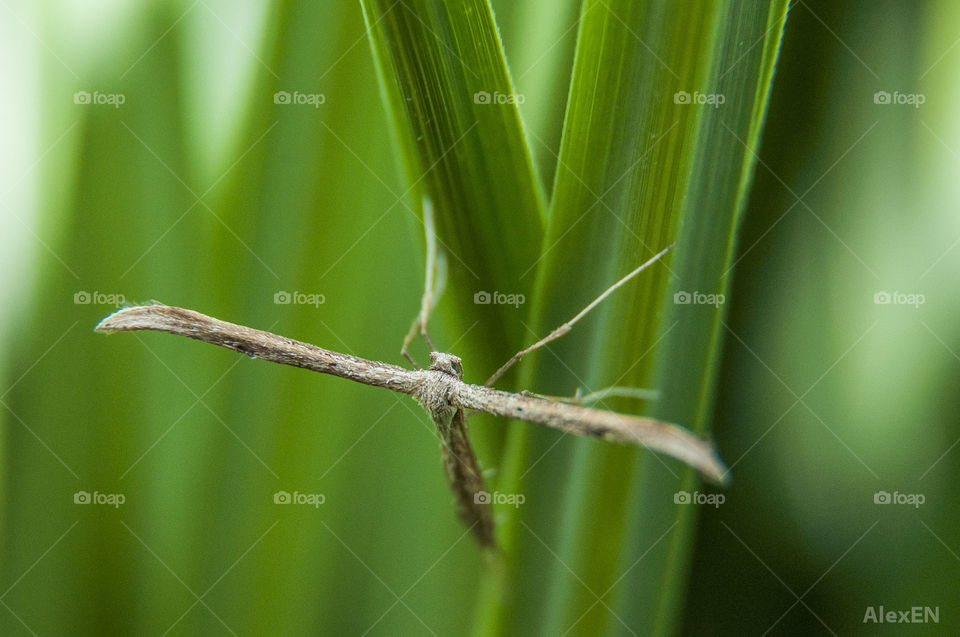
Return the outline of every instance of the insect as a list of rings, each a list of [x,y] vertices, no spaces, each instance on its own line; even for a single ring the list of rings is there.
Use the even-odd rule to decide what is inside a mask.
[[[430,204],[425,200],[424,211],[428,253],[426,283],[420,311],[404,341],[400,353],[414,366],[412,370],[386,363],[343,354],[267,332],[219,320],[191,310],[159,304],[126,307],[104,318],[94,330],[103,333],[149,330],[179,335],[231,349],[252,357],[328,374],[414,396],[435,423],[441,444],[443,468],[457,504],[457,513],[481,545],[494,548],[494,523],[489,499],[482,496],[486,491],[483,476],[468,436],[467,413],[477,411],[552,427],[570,433],[643,446],[672,456],[699,470],[709,481],[726,483],[728,472],[712,443],[679,426],[654,419],[594,409],[525,392],[518,394],[495,389],[490,386],[522,357],[569,332],[574,324],[623,284],[665,255],[669,246],[614,284],[573,318],[510,359],[483,385],[464,383],[461,358],[435,349],[427,333],[427,325],[436,287],[437,253]],[[430,350],[430,366],[421,370],[407,350],[419,331]]]

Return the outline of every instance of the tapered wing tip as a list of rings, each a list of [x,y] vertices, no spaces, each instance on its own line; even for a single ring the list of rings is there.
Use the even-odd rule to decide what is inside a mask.
[[[695,465],[705,480],[715,485],[722,487],[729,487],[732,483],[732,472],[720,457],[718,451],[711,441],[704,439],[704,442],[709,445],[709,452]]]
[[[153,304],[128,307],[119,309],[101,320],[94,328],[94,332],[107,334],[125,331],[130,331],[140,329],[144,329],[143,320],[151,311],[164,306],[158,303]]]
[[[719,457],[715,457],[713,466],[703,472],[704,477],[712,483],[718,486],[725,487],[731,486],[732,482],[732,472],[723,462]]]

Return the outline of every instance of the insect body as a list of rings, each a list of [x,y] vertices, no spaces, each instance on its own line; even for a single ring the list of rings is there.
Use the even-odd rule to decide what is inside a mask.
[[[443,468],[456,500],[458,514],[483,546],[495,546],[492,512],[479,465],[468,437],[467,412],[477,411],[552,427],[568,433],[596,437],[615,442],[640,445],[668,454],[699,470],[709,481],[725,483],[729,472],[710,442],[681,427],[658,420],[584,407],[535,395],[510,393],[492,388],[492,384],[525,355],[566,334],[582,318],[623,284],[664,256],[673,246],[668,246],[614,284],[571,319],[540,340],[512,357],[491,376],[483,386],[464,383],[462,360],[453,354],[436,352],[426,330],[437,284],[438,262],[442,271],[443,260],[438,258],[430,200],[425,200],[423,209],[427,248],[426,282],[419,313],[404,340],[400,353],[416,368],[412,370],[332,351],[271,333],[215,319],[195,311],[158,304],[124,308],[100,321],[95,331],[107,333],[142,330],[169,332],[224,347],[257,358],[312,370],[414,396],[434,421],[442,448]],[[430,350],[430,367],[421,370],[406,350],[419,332]]]
[[[696,468],[706,477],[715,482],[725,481],[727,471],[710,442],[681,427],[653,419],[588,408],[463,382],[461,359],[451,354],[432,352],[430,368],[413,370],[336,352],[267,332],[219,320],[191,310],[158,304],[121,309],[102,320],[95,330],[104,333],[144,330],[172,333],[234,350],[252,357],[312,370],[411,395],[422,405],[436,425],[442,448],[444,470],[457,502],[458,513],[483,546],[493,546],[493,524],[489,501],[477,496],[486,491],[481,472],[469,440],[466,411],[473,410],[548,426],[570,433],[597,437],[617,442],[637,444],[672,455]]]

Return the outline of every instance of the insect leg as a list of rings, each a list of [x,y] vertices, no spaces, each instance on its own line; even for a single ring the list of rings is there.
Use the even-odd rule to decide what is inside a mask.
[[[421,298],[421,305],[420,310],[403,341],[401,353],[416,369],[420,368],[409,353],[408,349],[418,333],[423,337],[430,352],[436,351],[427,331],[427,326],[431,309],[442,292],[446,276],[446,261],[442,254],[438,255],[436,236],[431,200],[425,197],[423,201],[423,219],[427,248],[424,292]]]

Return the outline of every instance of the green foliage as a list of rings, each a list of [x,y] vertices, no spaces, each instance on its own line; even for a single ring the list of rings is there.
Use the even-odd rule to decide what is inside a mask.
[[[525,341],[566,320],[614,280],[679,236],[679,247],[669,265],[630,284],[604,312],[554,348],[568,373],[558,371],[554,359],[527,365],[523,386],[559,393],[614,384],[669,386],[657,410],[661,416],[702,428],[711,405],[721,312],[718,307],[677,305],[664,312],[668,271],[676,275],[670,291],[723,295],[726,289],[722,276],[731,261],[739,212],[743,205],[786,7],[785,3],[734,8],[704,4],[682,14],[647,4],[586,2],[582,9],[577,51],[544,242],[539,256],[525,268],[508,269],[515,289],[523,279],[537,277]],[[481,632],[515,631],[544,611],[549,632],[562,632],[573,623],[587,635],[604,629],[612,618],[590,592],[613,580],[635,557],[622,547],[652,542],[678,517],[681,526],[651,559],[658,571],[646,570],[634,588],[656,588],[643,605],[625,604],[634,624],[669,626],[683,573],[691,518],[675,508],[664,475],[636,468],[637,452],[582,440],[555,452],[556,436],[520,425],[514,427],[496,484],[503,493],[524,493],[531,502],[564,503],[559,513],[532,514],[504,509],[499,534],[507,575],[494,570],[480,600]],[[411,31],[406,11],[385,13],[374,41],[386,83],[402,87],[389,103],[404,104],[408,121],[397,124],[420,140],[426,111],[443,131],[447,120],[473,122],[477,111],[507,111],[495,121],[514,121],[511,105],[464,105],[463,90],[439,91],[428,107],[419,105],[417,83],[432,86],[435,77],[464,76],[476,49],[492,39],[481,37],[463,47],[455,36],[442,45],[442,70],[437,70],[437,41],[429,33],[458,33],[447,12],[430,13]],[[496,154],[495,163],[509,167],[522,163],[522,134],[511,128]],[[442,234],[457,246],[473,238],[476,226],[441,208],[450,218]],[[424,167],[442,158],[443,145],[406,144]],[[644,357],[659,341],[669,338],[672,345],[657,376],[652,376],[654,356]],[[631,519],[638,501],[650,501],[661,526]],[[541,472],[531,469],[545,454],[566,455],[566,472],[545,464]],[[518,238],[506,233],[496,254],[509,256],[523,247]],[[490,199],[500,187],[512,193],[516,180],[485,182]],[[556,568],[535,568],[545,559],[544,548],[556,558]],[[725,102],[715,108],[696,103],[699,95]],[[475,172],[467,161],[462,181]],[[493,158],[483,155],[472,160],[484,164]],[[496,47],[486,57],[498,59]]]
[[[724,294],[785,16],[786,2],[694,3],[681,13],[660,2],[594,1],[502,6],[503,42],[489,2],[362,0],[361,5],[282,3],[246,16],[227,5],[149,5],[114,26],[123,37],[101,41],[78,26],[72,39],[57,16],[37,30],[54,51],[43,61],[44,145],[64,150],[38,166],[44,190],[37,233],[51,250],[36,253],[36,292],[8,323],[32,327],[7,333],[3,540],[3,634],[277,633],[364,633],[463,632],[472,609],[476,634],[516,634],[537,625],[546,633],[600,634],[643,625],[656,634],[676,631],[692,544],[693,508],[675,507],[672,493],[693,483],[689,471],[647,453],[483,417],[472,422],[481,458],[498,492],[525,494],[522,508],[498,507],[500,556],[481,556],[452,513],[431,422],[407,399],[153,334],[106,339],[89,332],[110,303],[74,304],[76,293],[122,294],[130,303],[153,298],[366,357],[394,362],[422,288],[421,195],[432,197],[451,276],[434,329],[434,341],[464,356],[468,381],[482,382],[507,356],[569,318],[611,283],[670,242],[677,244],[669,259],[632,282],[559,342],[522,363],[501,386],[560,394],[614,384],[661,389],[658,403],[608,399],[600,407],[661,416],[702,431],[710,426],[724,307],[672,303],[678,291]],[[125,95],[121,108],[71,103],[71,93],[94,90]],[[276,505],[278,491],[325,494],[321,508]],[[73,504],[78,491],[124,494],[121,507]],[[482,291],[524,296],[520,306],[475,303]],[[244,69],[229,83],[209,70],[218,58]],[[684,95],[723,95],[722,106],[683,102]],[[283,304],[285,291],[324,302]],[[541,17],[554,10],[572,21],[558,26]]]

